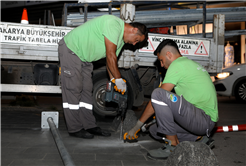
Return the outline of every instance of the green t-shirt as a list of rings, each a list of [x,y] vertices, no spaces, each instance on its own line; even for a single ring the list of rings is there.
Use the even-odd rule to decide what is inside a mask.
[[[175,89],[176,94],[180,96],[181,95],[189,102],[198,108],[204,110],[206,114],[210,116],[212,121],[217,122],[218,120],[218,114],[217,97],[215,88],[207,71],[198,63],[191,60],[186,57],[180,57],[178,58],[172,62],[168,69],[165,77],[163,83],[170,83],[175,85],[174,89]]]
[[[76,54],[82,61],[87,62],[92,62],[106,57],[106,50],[104,38],[105,37],[108,39],[117,46],[116,55],[118,56],[124,44],[123,36],[124,30],[124,21],[117,17],[112,15],[105,15],[98,17],[88,21],[84,24],[78,27],[77,27],[68,33],[64,38],[66,44],[68,48]]]

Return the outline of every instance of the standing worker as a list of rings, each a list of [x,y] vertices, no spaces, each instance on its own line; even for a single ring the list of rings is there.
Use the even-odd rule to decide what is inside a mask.
[[[118,89],[122,92],[126,90],[126,83],[122,78],[117,65],[117,58],[125,42],[126,43],[134,45],[139,42],[145,41],[148,35],[146,26],[139,23],[124,23],[124,21],[117,17],[112,15],[104,15],[93,19],[74,29],[67,34],[59,43],[58,49],[61,71],[61,82],[63,106],[68,132],[72,136],[83,138],[92,139],[95,135],[106,136],[110,136],[111,133],[98,127],[93,113],[93,105],[92,91],[93,87],[92,76],[93,66],[92,62],[99,60],[106,57],[106,66],[111,80],[115,78],[115,83]]]
[[[157,124],[152,125],[149,130],[151,134],[154,138],[164,140],[164,147],[158,149],[150,150],[147,155],[150,159],[167,159],[170,154],[181,141],[195,141],[208,144],[210,141],[209,139],[210,133],[218,120],[217,95],[213,84],[208,73],[200,64],[188,59],[187,57],[182,57],[176,44],[173,40],[167,39],[161,42],[154,53],[158,58],[162,67],[168,69],[161,87],[156,89],[152,92],[151,99],[142,115],[135,126],[131,130],[126,133],[127,139],[136,139],[136,134],[145,121],[155,113]],[[171,92],[174,87],[176,94]]]

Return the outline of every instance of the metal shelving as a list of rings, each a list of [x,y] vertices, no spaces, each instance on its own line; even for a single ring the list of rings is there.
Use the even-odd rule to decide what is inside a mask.
[[[186,25],[189,27],[202,23],[204,27],[206,23],[212,23],[214,14],[225,14],[225,23],[232,22],[246,22],[246,7],[236,7],[214,8],[206,8],[206,3],[203,3],[203,8],[193,9],[168,10],[154,10],[136,11],[134,21],[139,22],[145,24],[148,28],[163,27],[169,27],[179,25]],[[64,5],[62,22],[63,26],[76,27],[84,23],[89,20],[102,15],[109,14],[116,15],[114,16],[120,17],[120,11],[112,11],[112,6],[121,6],[119,5],[127,2],[111,2],[109,3],[65,3]],[[231,31],[225,32],[225,37],[232,36],[236,36],[246,34],[246,30],[235,30]],[[88,12],[88,6],[99,7],[108,7],[108,12],[104,12],[100,11],[96,12]],[[84,11],[80,13],[79,12],[75,13],[68,13],[68,8],[75,7],[84,8]],[[198,34],[192,35],[199,37],[212,37],[212,33],[205,34],[205,30],[202,34]],[[155,1],[153,1],[147,3],[152,4],[158,3]],[[161,5],[165,2],[157,2]],[[188,35],[192,36],[191,34]]]
[[[149,28],[154,27],[162,26],[189,25],[193,25],[202,22],[203,14],[203,10],[201,9],[185,9],[181,10],[170,10],[148,11],[136,11],[135,16],[135,20],[133,21],[140,22],[146,24]],[[213,22],[213,15],[216,14],[225,14],[226,22],[239,22],[246,21],[246,7],[238,7],[236,8],[214,8],[206,9],[206,22],[209,23]],[[85,18],[83,14],[82,15],[78,13],[73,13],[75,14],[68,14],[67,17],[67,26],[78,26],[84,23]],[[108,14],[108,12],[88,12],[87,16],[87,20],[89,20],[93,18],[101,15]],[[120,17],[120,12],[112,12],[112,14],[118,17]]]
[[[79,14],[84,16],[83,19],[85,23],[87,20],[88,8],[89,6],[94,7],[108,7],[108,14],[112,14],[112,6],[116,6],[114,5],[121,6],[119,5],[129,3],[128,1],[121,2],[113,1],[115,2],[110,2],[92,3],[65,3],[63,9],[62,25],[64,26],[68,26],[67,23],[68,8],[75,7],[83,7],[84,9],[83,14]],[[134,1],[136,2],[132,1],[130,2],[132,4],[135,5],[141,5],[162,4],[167,2],[157,1],[144,1],[140,2]]]
[[[112,14],[118,16],[116,17],[120,17],[120,12],[112,12],[112,7],[122,5],[120,4],[130,3],[137,6],[140,5],[156,5],[160,4],[161,8],[162,7],[166,6],[167,7],[175,6],[176,8],[180,6],[174,4],[179,3],[184,3],[189,2],[202,3],[203,5],[203,9],[199,11],[203,12],[202,13],[201,17],[199,14],[199,19],[191,23],[193,24],[198,22],[203,23],[203,33],[205,36],[206,14],[206,0],[162,0],[160,1],[146,1],[124,2],[120,2],[98,3],[66,3],[64,4],[63,13],[62,25],[65,26],[78,26],[84,23],[88,20],[101,15],[108,14]],[[172,15],[171,10],[166,11],[160,10],[162,11],[136,11],[135,20],[135,21],[143,23],[147,25],[147,27],[156,27],[160,26],[160,24],[167,26],[173,25],[173,23],[169,25],[163,24],[166,22],[159,21],[163,18],[167,18],[166,15]],[[88,8],[89,6],[100,7],[108,7],[108,12],[88,12]],[[72,14],[68,14],[68,8],[72,8],[75,7],[79,8],[83,7],[84,9],[83,13]],[[181,5],[180,8],[182,8]]]

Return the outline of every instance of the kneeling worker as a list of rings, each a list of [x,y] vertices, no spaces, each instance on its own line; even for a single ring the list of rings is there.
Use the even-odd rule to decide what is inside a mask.
[[[151,99],[142,115],[135,126],[128,133],[127,138],[135,139],[134,135],[148,118],[155,114],[157,122],[157,124],[152,125],[149,130],[152,136],[157,139],[163,139],[166,144],[161,148],[149,151],[147,155],[149,158],[156,159],[167,159],[170,154],[181,141],[197,141],[208,144],[210,133],[218,120],[218,116],[217,97],[214,85],[213,84],[207,71],[199,64],[181,55],[177,45],[173,40],[167,39],[160,43],[154,53],[158,58],[162,67],[168,69],[161,87],[156,89],[152,92]],[[176,94],[171,92],[174,87]]]

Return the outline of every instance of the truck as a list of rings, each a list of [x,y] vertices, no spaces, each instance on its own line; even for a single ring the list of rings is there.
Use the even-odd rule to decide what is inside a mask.
[[[20,94],[26,93],[37,94],[61,94],[61,85],[59,71],[58,46],[58,42],[73,28],[64,26],[54,26],[40,25],[24,24],[4,22],[0,22],[1,63],[1,92],[8,92]],[[161,68],[156,56],[153,53],[160,42],[165,39],[172,39],[178,44],[181,54],[199,63],[212,75],[221,72],[222,68],[224,52],[224,34],[225,16],[222,14],[215,14],[213,24],[213,38],[202,38],[151,33],[149,33],[148,44],[141,48],[137,49],[128,45],[124,45],[118,60],[118,66],[123,78],[126,79],[128,88],[128,108],[141,106],[144,101],[144,97],[150,95],[154,88],[156,88],[165,76],[165,70]],[[93,112],[101,116],[115,116],[117,113],[114,103],[109,103],[105,102],[105,93],[106,83],[109,78],[105,66],[105,58],[94,63],[93,80],[94,87],[93,92]]]

